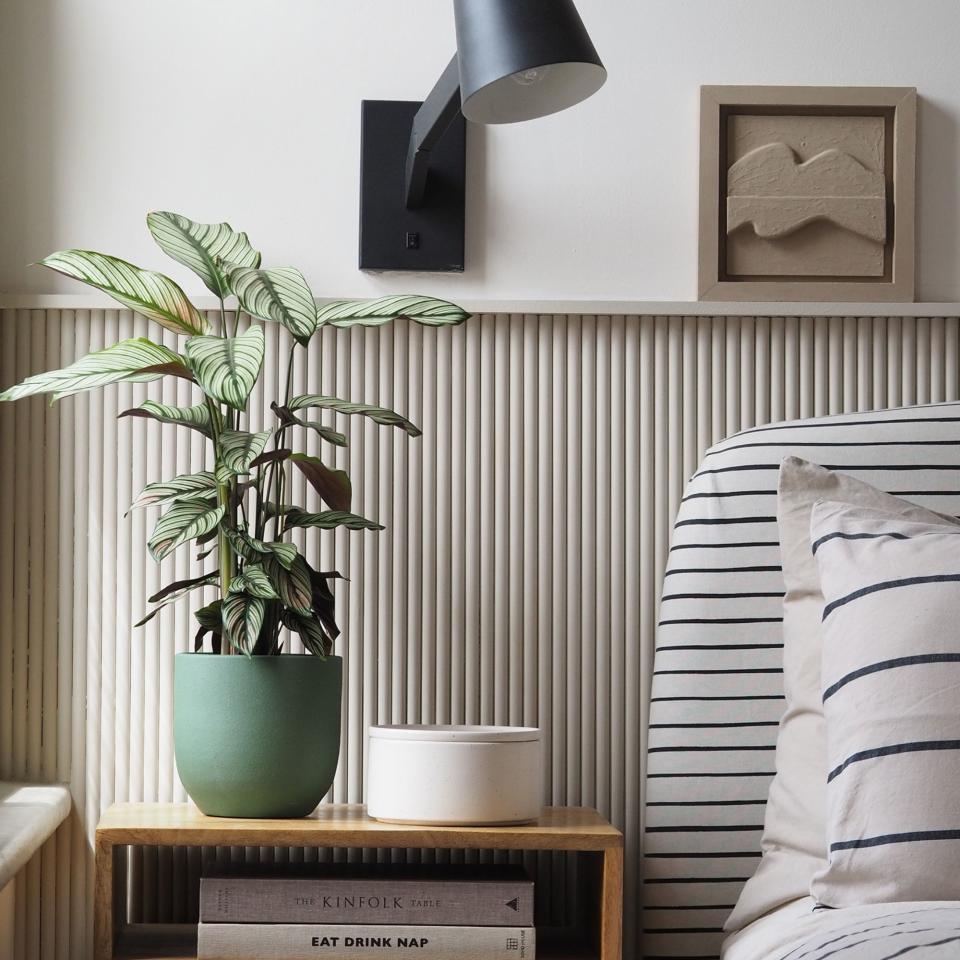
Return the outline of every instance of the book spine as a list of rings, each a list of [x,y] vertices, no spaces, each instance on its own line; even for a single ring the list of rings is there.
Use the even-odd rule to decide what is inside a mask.
[[[387,960],[398,957],[442,957],[448,960],[535,960],[535,929],[525,927],[411,926],[291,924],[225,924],[200,922],[198,939],[198,960],[314,960],[325,957],[341,960]]]
[[[309,923],[498,926],[530,927],[534,923],[533,881],[464,881],[252,878],[232,877],[201,879],[200,920],[204,922],[231,923]]]

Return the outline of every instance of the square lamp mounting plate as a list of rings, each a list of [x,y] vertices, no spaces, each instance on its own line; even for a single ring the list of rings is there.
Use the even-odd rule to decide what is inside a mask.
[[[429,170],[423,204],[410,210],[406,205],[406,163],[413,119],[422,103],[414,101],[394,101],[368,100],[362,102],[361,123],[361,193],[360,198],[359,263],[361,270],[455,272],[464,270],[465,123],[459,114],[430,153]]]

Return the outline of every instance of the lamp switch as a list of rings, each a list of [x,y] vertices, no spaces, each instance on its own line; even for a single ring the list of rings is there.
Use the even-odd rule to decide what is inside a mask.
[[[418,250],[420,246],[420,236],[418,232],[406,232],[405,234],[404,243],[405,249],[412,250]]]

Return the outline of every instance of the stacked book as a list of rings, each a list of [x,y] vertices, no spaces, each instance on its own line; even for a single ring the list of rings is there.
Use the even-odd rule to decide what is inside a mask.
[[[326,956],[338,960],[386,960],[393,957],[442,957],[448,960],[535,960],[535,944],[533,883],[522,870],[476,867],[459,872],[377,873],[372,872],[307,876],[214,876],[201,878],[198,960],[315,960]]]

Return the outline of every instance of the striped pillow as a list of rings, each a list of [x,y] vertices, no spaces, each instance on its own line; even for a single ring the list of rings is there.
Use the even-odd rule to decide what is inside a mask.
[[[815,503],[824,499],[875,509],[913,521],[938,523],[942,516],[881,491],[861,480],[795,457],[785,457],[779,468],[777,517],[785,592],[783,611],[783,680],[786,705],[776,741],[776,775],[770,786],[762,840],[763,859],[753,877],[746,883],[724,929],[736,930],[779,905],[808,894],[812,878],[826,865],[826,737],[821,699],[821,619],[823,603],[816,560],[810,550],[810,524]]]
[[[822,687],[827,740],[827,821],[828,865],[815,876],[810,891],[820,905],[836,907],[899,901],[960,899],[960,670],[960,526],[952,523],[913,521],[886,511],[824,500],[813,507],[811,539],[824,597],[822,621]]]

